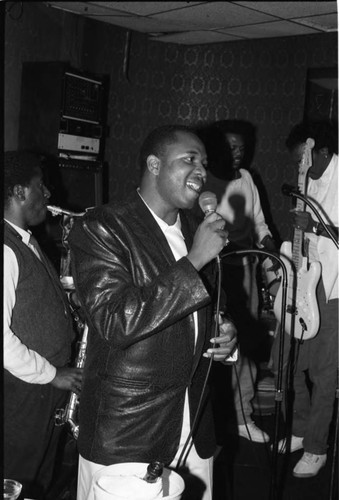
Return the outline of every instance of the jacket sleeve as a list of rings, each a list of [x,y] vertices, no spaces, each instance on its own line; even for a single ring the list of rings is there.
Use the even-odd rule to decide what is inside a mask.
[[[90,325],[114,347],[125,348],[132,344],[170,327],[179,320],[209,303],[211,299],[198,273],[185,256],[177,262],[169,262],[159,257],[161,248],[155,251],[147,247],[133,232],[127,225],[123,229],[114,225],[114,216],[109,220],[102,217],[77,220],[72,229],[69,238],[74,281],[76,289]]]

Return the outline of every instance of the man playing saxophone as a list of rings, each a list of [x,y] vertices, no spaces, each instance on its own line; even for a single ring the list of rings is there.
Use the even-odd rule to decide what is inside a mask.
[[[31,152],[5,152],[4,190],[4,369],[4,477],[18,480],[23,486],[23,497],[48,500],[58,445],[63,429],[54,425],[55,410],[65,405],[69,391],[80,394],[82,378],[82,369],[69,367],[74,334],[68,300],[54,268],[40,248],[29,228],[40,224],[45,220],[50,192],[44,184],[40,157]]]

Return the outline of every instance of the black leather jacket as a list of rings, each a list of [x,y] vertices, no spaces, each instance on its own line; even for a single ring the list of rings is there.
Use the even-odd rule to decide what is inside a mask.
[[[194,417],[209,361],[200,355],[210,346],[209,339],[212,335],[212,283],[215,278],[212,271],[213,265],[206,266],[199,274],[185,256],[176,262],[165,237],[152,215],[136,192],[130,201],[122,204],[108,205],[91,210],[82,218],[77,219],[69,235],[74,278],[76,289],[87,316],[89,334],[80,405],[80,430],[78,444],[80,453],[85,459],[106,465],[123,462],[147,462],[156,459],[168,464],[172,461],[177,450],[181,431],[185,393],[189,387],[191,422]],[[204,458],[212,456],[215,445],[212,417],[206,397],[194,436],[197,452]],[[188,212],[182,211],[180,215],[187,248],[190,249],[197,222]],[[199,332],[197,342],[194,349],[194,324],[192,312],[198,310]]]

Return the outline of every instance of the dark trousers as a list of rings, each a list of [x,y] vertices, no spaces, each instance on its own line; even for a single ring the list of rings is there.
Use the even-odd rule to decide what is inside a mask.
[[[23,484],[22,498],[28,497],[40,500],[44,499],[51,484],[60,440],[65,431],[65,427],[56,427],[54,421],[54,413],[57,408],[64,407],[67,396],[67,392],[55,388],[49,384],[42,385],[25,383],[5,371],[4,396],[4,477],[17,480]]]
[[[291,424],[292,434],[304,438],[303,445],[305,451],[317,454],[326,454],[330,423],[332,419],[337,385],[338,353],[338,299],[331,300],[326,303],[322,279],[318,286],[317,295],[320,317],[320,328],[316,336],[301,343],[285,334],[284,344],[283,379],[286,383],[284,389],[285,399],[282,406],[286,421]],[[279,334],[272,348],[273,370],[277,376],[279,346]]]

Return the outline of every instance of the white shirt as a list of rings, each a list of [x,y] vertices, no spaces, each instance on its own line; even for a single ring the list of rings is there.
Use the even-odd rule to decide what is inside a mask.
[[[181,230],[181,222],[179,214],[178,215],[175,224],[170,226],[155,214],[142,197],[138,189],[138,194],[152,214],[164,234],[176,260],[178,260],[187,254],[187,248]],[[190,414],[188,393],[188,389],[186,389],[184,407],[183,422],[178,450],[174,459],[170,465],[174,468],[176,465],[182,450],[190,433]],[[193,314],[195,329],[195,344],[196,344],[198,332],[198,321],[197,310]],[[190,437],[190,442],[193,440]]]
[[[321,177],[318,179],[308,179],[307,194],[308,198],[319,212],[326,224],[337,227],[339,226],[338,195],[338,156],[334,153],[331,161]],[[309,247],[309,257],[310,261],[320,261],[322,268],[322,276],[327,300],[338,298],[339,294],[338,275],[338,251],[333,241],[327,237],[321,236],[317,236],[311,233],[306,233],[310,242]],[[316,217],[307,205],[305,210],[310,212],[315,221]]]
[[[187,255],[187,249],[184,238],[181,231],[181,223],[179,213],[177,219],[174,225],[169,226],[168,224],[155,214],[142,197],[138,189],[138,193],[140,197],[150,211],[164,234],[169,245],[176,260],[176,261],[183,257]],[[193,312],[193,316],[195,328],[195,344],[197,340],[198,330],[198,322],[197,311]]]
[[[240,240],[247,236],[251,239],[253,231],[255,235],[255,243],[259,246],[263,238],[267,235],[272,236],[272,235],[265,221],[265,218],[262,210],[258,191],[249,172],[244,169],[239,169],[241,177],[228,182],[217,208],[217,212],[230,224],[236,224],[238,231],[234,235],[238,235]],[[233,231],[232,233],[232,242],[237,243],[237,240],[233,238]]]
[[[19,276],[19,268],[17,259],[13,250],[4,244],[4,258],[3,297],[4,301],[3,316],[3,345],[4,367],[6,369],[16,377],[28,383],[43,384],[51,382],[54,378],[56,374],[56,368],[35,351],[30,349],[24,344],[20,340],[11,329],[12,312],[16,301],[16,292]],[[6,221],[19,233],[22,238],[23,243],[30,247],[34,251],[31,245],[29,245],[30,233],[15,225],[8,221]]]

